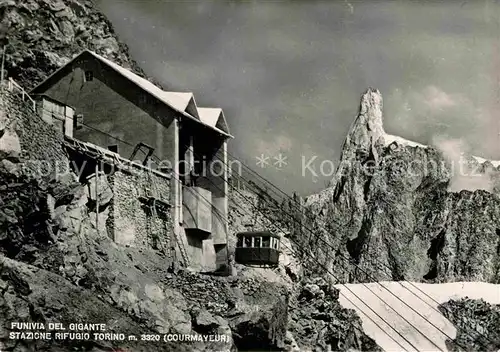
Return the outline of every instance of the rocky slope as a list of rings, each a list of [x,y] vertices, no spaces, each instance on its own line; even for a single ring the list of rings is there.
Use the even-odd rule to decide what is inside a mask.
[[[374,340],[366,335],[363,330],[360,318],[356,315],[354,310],[346,309],[339,304],[339,290],[322,278],[307,278],[299,283],[290,300],[290,314],[288,330],[288,337],[295,339],[299,351],[307,350],[311,345],[315,351],[345,351],[349,350],[372,351],[381,351],[382,349],[376,344]]]
[[[460,300],[452,300],[438,307],[443,313],[457,328],[457,335],[456,339],[452,341],[448,341],[448,350],[453,351],[479,350],[498,351],[500,348],[500,331],[498,328],[500,325],[500,306],[489,304],[483,300],[462,299]]]
[[[362,97],[359,112],[344,143],[339,166],[329,188],[320,193],[307,198],[295,236],[311,254],[326,265],[337,282],[350,282],[392,280],[405,280],[439,282],[464,281],[482,281],[496,283],[500,282],[500,199],[496,190],[499,171],[489,161],[480,165],[476,158],[465,158],[462,174],[456,159],[449,156],[445,148],[425,146],[386,134],[383,128],[381,93],[370,88]],[[464,182],[487,178],[492,186],[486,189],[452,191],[453,184],[458,177]]]
[[[109,21],[101,14],[91,0],[1,0],[0,5],[0,34],[3,44],[7,44],[5,51],[5,68],[9,75],[28,89],[39,83],[47,76],[78,53],[84,49],[92,50],[143,76],[143,71],[129,55],[127,46],[119,41]]]
[[[229,321],[215,314],[207,328],[198,319],[202,307],[209,312],[208,299],[201,306],[177,287],[189,292],[203,291],[210,293],[210,302],[222,306],[239,303],[244,307],[245,295],[238,296],[224,278],[217,278],[196,276],[180,284],[168,277],[166,270],[167,260],[157,251],[131,248],[117,245],[102,231],[97,231],[91,206],[92,201],[86,185],[80,184],[73,173],[34,173],[31,165],[46,152],[54,159],[59,156],[60,161],[65,159],[61,136],[48,125],[42,123],[39,117],[22,108],[23,103],[17,98],[3,92],[0,101],[1,148],[0,187],[1,192],[0,225],[0,307],[1,317],[0,341],[2,349],[16,351],[27,350],[66,350],[75,346],[87,350],[108,350],[118,347],[127,347],[134,351],[195,350],[230,350],[234,345]],[[97,322],[106,324],[109,332],[140,335],[150,333],[176,333],[217,332],[229,337],[229,341],[216,345],[205,343],[156,343],[149,341],[87,341],[22,341],[9,339],[10,322],[57,322],[67,324],[74,322]],[[261,315],[282,307],[287,298],[277,295],[275,300],[266,299],[261,310],[259,302],[252,301],[252,314],[240,310],[235,327],[243,322],[248,322],[256,316],[273,325]],[[275,339],[270,333],[271,342]]]

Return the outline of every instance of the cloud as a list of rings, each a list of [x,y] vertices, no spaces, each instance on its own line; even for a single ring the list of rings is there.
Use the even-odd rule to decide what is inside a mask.
[[[439,111],[456,106],[460,98],[454,97],[435,86],[429,86],[424,90],[423,95],[423,101],[428,107],[431,111]]]
[[[474,191],[481,190],[492,192],[495,186],[495,178],[498,173],[490,169],[480,172],[479,164],[470,161],[471,157],[470,148],[464,140],[460,139],[455,139],[444,136],[433,136],[432,145],[436,147],[443,155],[448,162],[450,167],[451,176],[449,190],[453,192],[458,192],[462,190]]]
[[[386,121],[386,126],[389,132],[420,141],[426,144],[430,143],[435,135],[441,135],[445,134],[453,138],[459,138],[464,140],[474,153],[482,154],[489,148],[484,148],[484,138],[491,133],[491,125],[492,117],[485,107],[479,105],[461,92],[449,92],[435,85],[428,85],[419,90],[409,90],[405,91],[398,89],[394,90],[385,101],[391,108],[390,114],[392,118]]]
[[[273,156],[283,153],[289,152],[292,148],[293,144],[292,140],[286,135],[279,135],[271,140],[257,140],[256,150],[259,154],[263,154]]]
[[[495,152],[500,148],[499,139],[494,110],[486,104],[480,104],[476,103],[462,92],[452,91],[446,91],[437,85],[427,85],[421,89],[404,91],[397,89],[389,97],[391,104],[397,107],[393,111],[396,118],[391,120],[389,131],[394,134],[392,129],[396,128],[396,133],[423,143],[432,145],[441,151],[451,168],[451,178],[450,191],[456,191],[465,190],[474,191],[479,189],[492,191],[494,187],[493,175],[490,171],[478,172],[478,164],[470,164],[470,156],[475,155],[489,159],[494,159]]]

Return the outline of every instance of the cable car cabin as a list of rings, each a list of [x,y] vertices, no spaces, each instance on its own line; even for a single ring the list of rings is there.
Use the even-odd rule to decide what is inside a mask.
[[[238,263],[248,265],[257,265],[262,266],[267,265],[274,266],[278,264],[279,256],[280,239],[278,235],[275,235],[269,232],[243,232],[237,234],[237,243],[235,251],[235,261]]]

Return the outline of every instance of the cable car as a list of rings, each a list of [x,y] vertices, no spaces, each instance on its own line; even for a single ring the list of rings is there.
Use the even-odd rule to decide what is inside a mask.
[[[280,238],[279,236],[266,231],[261,231],[257,232],[245,232],[237,233],[237,242],[235,252],[235,262],[246,265],[267,266],[276,266],[279,260],[280,244]]]

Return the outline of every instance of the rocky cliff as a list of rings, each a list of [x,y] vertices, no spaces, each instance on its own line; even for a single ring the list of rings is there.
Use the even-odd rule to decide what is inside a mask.
[[[70,59],[84,49],[92,50],[143,76],[143,71],[129,55],[127,46],[118,39],[110,22],[102,15],[91,0],[1,0],[0,5],[0,34],[5,50],[5,68],[9,75],[28,89],[41,82],[44,78]]]
[[[355,282],[387,280],[405,280],[439,282],[464,281],[483,281],[495,283],[500,282],[500,199],[497,191],[499,170],[494,164],[484,159],[455,154],[441,144],[426,146],[387,134],[383,127],[383,107],[381,93],[370,88],[362,97],[359,112],[345,140],[338,168],[329,188],[307,198],[295,238],[303,243],[310,253],[327,266],[337,282]]]
[[[439,308],[443,313],[457,328],[457,335],[455,340],[446,342],[450,351],[466,351],[466,345],[468,350],[480,350],[497,351],[500,347],[500,331],[498,328],[500,325],[500,306],[489,304],[483,300],[462,299],[460,300],[452,300],[439,306]]]

